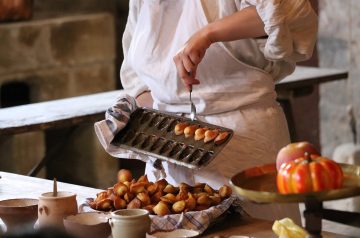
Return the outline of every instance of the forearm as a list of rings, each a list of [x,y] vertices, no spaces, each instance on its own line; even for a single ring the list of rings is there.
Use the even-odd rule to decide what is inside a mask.
[[[136,97],[136,101],[138,105],[138,106],[142,107],[151,108],[153,107],[153,99],[151,95],[150,91],[146,91],[142,93]]]
[[[202,30],[207,34],[209,39],[212,43],[217,42],[222,42],[231,41],[248,38],[252,38],[259,37],[267,35],[264,30],[264,24],[258,14],[255,7],[248,7],[229,16],[223,18],[208,25]]]
[[[264,24],[257,12],[255,7],[249,7],[209,24],[192,35],[181,50],[174,56],[174,60],[179,76],[188,89],[190,89],[190,85],[201,83],[196,77],[197,66],[201,61],[204,56],[206,51],[212,43],[238,40],[248,38],[254,38],[266,35],[264,28]],[[192,75],[188,73],[192,71]]]

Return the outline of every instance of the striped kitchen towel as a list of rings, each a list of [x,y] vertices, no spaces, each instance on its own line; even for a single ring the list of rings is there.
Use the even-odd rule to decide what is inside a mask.
[[[202,233],[223,214],[232,206],[234,207],[237,212],[244,216],[248,216],[246,212],[243,210],[239,204],[239,199],[236,195],[232,195],[232,196],[226,199],[216,206],[213,206],[205,210],[199,211],[194,211],[186,212],[178,214],[173,214],[162,216],[150,215],[151,219],[151,224],[150,233],[157,231],[170,231],[176,229],[185,229],[194,230]]]
[[[130,118],[131,113],[135,111],[137,108],[136,102],[134,98],[128,95],[118,98],[115,104],[106,111],[105,115],[105,119],[95,123],[94,128],[99,141],[107,153],[108,153],[114,157],[120,158],[135,159],[141,160],[145,162],[155,162],[155,158],[133,152],[133,151],[123,149],[119,147],[112,145],[111,143],[118,132],[122,130],[127,124]]]

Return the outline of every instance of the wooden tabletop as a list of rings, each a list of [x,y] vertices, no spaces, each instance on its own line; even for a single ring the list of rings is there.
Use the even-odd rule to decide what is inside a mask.
[[[282,80],[276,84],[276,90],[291,90],[314,85],[327,82],[339,80],[343,80],[348,78],[348,70],[344,69],[332,69],[326,68],[310,67],[298,66],[293,73]]]
[[[0,200],[16,198],[38,198],[42,193],[51,192],[53,188],[53,181],[39,178],[15,174],[14,173],[0,172]],[[66,191],[73,192],[77,194],[77,200],[79,205],[85,202],[86,198],[95,197],[98,192],[103,190],[82,186],[61,182],[57,181],[57,187],[58,191]]]
[[[113,105],[117,98],[126,94],[124,90],[111,91],[84,96],[75,97],[26,105],[0,109],[0,135],[20,133],[37,130],[76,125],[82,123],[93,122],[104,118],[104,113],[106,109]],[[276,91],[287,91],[307,87],[321,83],[337,80],[346,79],[348,75],[347,70],[337,69],[329,69],[309,67],[297,67],[294,73],[276,84]]]
[[[208,229],[201,237],[205,237],[209,238],[214,237],[229,237],[237,235],[238,236],[242,235],[257,238],[276,238],[276,236],[271,229],[273,222],[269,221],[241,217],[237,214],[232,214],[227,216]],[[15,198],[38,198],[43,193],[52,191],[53,185],[53,181],[39,178],[31,177],[4,172],[0,172],[0,200]],[[68,191],[76,193],[78,205],[84,203],[86,198],[91,197],[95,197],[98,192],[103,191],[98,189],[66,183],[58,182],[58,191]],[[332,234],[324,232],[324,238],[343,237],[345,236]]]

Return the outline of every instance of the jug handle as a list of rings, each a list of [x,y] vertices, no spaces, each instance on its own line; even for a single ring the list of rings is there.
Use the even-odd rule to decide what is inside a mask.
[[[41,216],[43,212],[47,215],[48,215],[49,211],[48,213],[48,208],[46,206],[43,206],[39,207],[39,212]]]

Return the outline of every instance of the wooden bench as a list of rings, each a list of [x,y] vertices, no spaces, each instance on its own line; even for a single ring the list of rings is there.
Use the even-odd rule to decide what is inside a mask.
[[[104,113],[116,100],[116,98],[125,94],[124,89],[100,93],[44,102],[0,109],[0,135],[9,135],[39,130],[44,130],[65,127],[75,126],[84,123],[94,122],[104,118]],[[295,127],[292,118],[292,114],[291,105],[289,101],[294,94],[301,95],[309,93],[315,85],[336,80],[346,79],[348,76],[348,71],[340,69],[326,69],[310,67],[297,67],[294,73],[283,80],[276,84],[276,90],[279,96],[279,99],[285,107],[285,114],[286,112],[290,130]],[[65,141],[58,143],[57,148],[53,148],[46,155],[29,173],[29,175],[35,176],[51,157],[51,153],[54,153],[61,148]]]

